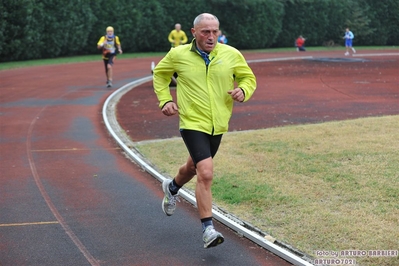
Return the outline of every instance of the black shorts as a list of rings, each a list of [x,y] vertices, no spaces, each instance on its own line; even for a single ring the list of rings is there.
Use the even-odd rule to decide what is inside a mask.
[[[184,141],[190,155],[195,165],[202,160],[212,157],[213,158],[216,154],[220,145],[223,134],[214,136],[199,131],[180,129],[180,133]]]
[[[114,62],[113,61],[114,58],[116,54],[109,54],[106,56],[108,57],[103,59],[105,68],[107,71],[107,66],[108,64],[112,66]]]

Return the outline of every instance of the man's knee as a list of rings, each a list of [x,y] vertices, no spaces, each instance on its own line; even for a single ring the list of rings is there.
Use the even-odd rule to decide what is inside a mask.
[[[197,169],[196,169],[198,181],[203,182],[211,182],[213,178],[213,165],[212,158],[208,158],[208,159],[203,160],[198,163],[197,164]]]

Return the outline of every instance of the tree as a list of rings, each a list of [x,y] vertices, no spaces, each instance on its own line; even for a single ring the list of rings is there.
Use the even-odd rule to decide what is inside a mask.
[[[370,26],[376,30],[369,37],[368,44],[381,45],[397,45],[399,42],[399,33],[398,29],[399,21],[399,2],[395,0],[383,0],[379,1],[367,0],[366,1],[370,7],[369,11],[370,21]]]
[[[294,41],[299,35],[303,35],[306,39],[306,45],[320,45],[329,38],[326,33],[326,28],[328,24],[329,20],[328,7],[329,1],[309,0],[293,0],[289,1],[285,1],[283,23],[283,28],[274,46],[294,46]]]
[[[277,37],[282,27],[283,5],[280,1],[266,0],[244,0],[238,1],[216,0],[208,0],[207,3],[210,7],[210,10],[215,10],[214,13],[219,19],[224,32],[228,34],[229,44],[234,46],[239,49],[253,49],[270,47]]]
[[[374,33],[375,29],[370,26],[370,22],[371,20],[368,14],[370,14],[369,10],[370,10],[369,6],[366,1],[360,0],[362,1],[351,1],[349,4],[350,9],[350,13],[346,20],[342,28],[348,27],[357,34],[355,39],[356,43],[369,44],[370,36]]]

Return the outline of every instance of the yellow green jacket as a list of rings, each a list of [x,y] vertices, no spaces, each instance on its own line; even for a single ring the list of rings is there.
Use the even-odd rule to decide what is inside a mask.
[[[169,42],[170,42],[172,47],[176,47],[182,44],[186,44],[188,40],[188,39],[184,31],[180,30],[181,31],[173,30],[172,30],[169,35],[168,38]]]
[[[191,44],[183,45],[171,49],[167,54],[157,65],[154,70],[153,77],[153,82],[154,90],[159,101],[159,107],[161,108],[168,102],[173,101],[169,86],[172,75],[176,72],[178,75],[176,92],[179,111],[179,125],[180,129],[187,129],[200,131],[213,135],[217,135],[222,134],[228,131],[228,124],[232,114],[234,102],[228,91],[238,87],[242,88],[245,94],[245,98],[244,102],[250,99],[256,88],[256,78],[242,54],[236,49],[228,45],[218,43],[208,57],[212,60],[207,67],[203,59],[197,51],[194,38]]]

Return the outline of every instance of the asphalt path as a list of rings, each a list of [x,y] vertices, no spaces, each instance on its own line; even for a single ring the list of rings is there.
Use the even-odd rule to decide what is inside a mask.
[[[1,71],[0,100],[1,145],[0,162],[0,265],[219,265],[291,265],[219,223],[215,226],[224,234],[226,241],[220,246],[210,249],[203,249],[201,227],[196,210],[190,203],[181,202],[174,216],[166,217],[160,208],[163,195],[160,183],[125,156],[105,128],[101,114],[102,104],[113,91],[106,88],[102,61],[95,62],[25,68]],[[114,86],[118,87],[148,75],[151,58],[142,59],[118,60],[115,67]]]

